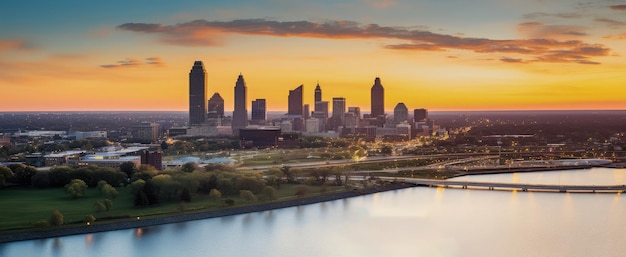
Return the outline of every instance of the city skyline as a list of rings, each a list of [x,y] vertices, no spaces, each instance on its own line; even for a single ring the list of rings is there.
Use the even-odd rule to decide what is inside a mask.
[[[6,111],[188,110],[188,83],[183,73],[194,60],[203,60],[207,75],[207,96],[219,92],[226,101],[233,98],[232,79],[240,73],[246,74],[250,99],[267,99],[267,111],[287,111],[287,92],[298,85],[304,85],[304,104],[315,107],[312,96],[316,84],[320,84],[328,101],[334,97],[347,97],[351,106],[361,106],[363,113],[369,113],[371,80],[376,76],[384,79],[385,94],[384,111],[391,112],[397,103],[404,102],[410,109],[423,107],[433,111],[510,110],[593,110],[626,109],[626,77],[620,74],[626,69],[623,59],[626,54],[626,1],[598,1],[589,3],[530,1],[447,1],[355,0],[332,3],[322,3],[303,1],[273,2],[243,1],[215,2],[184,1],[145,4],[116,1],[77,4],[71,1],[6,3],[0,12],[4,20],[0,25],[0,89],[3,93],[0,109]],[[234,105],[226,103],[226,110],[231,112]]]

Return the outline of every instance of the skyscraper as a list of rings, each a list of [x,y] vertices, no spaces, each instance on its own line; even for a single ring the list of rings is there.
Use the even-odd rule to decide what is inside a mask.
[[[382,85],[379,77],[376,77],[375,80],[374,84],[371,89],[371,117],[376,117],[385,113],[384,106],[384,89]]]
[[[266,119],[266,99],[257,99],[252,101],[252,109],[251,120],[256,121],[262,121]]]
[[[208,117],[211,118],[223,118],[224,116],[224,100],[219,93],[214,93],[210,99],[208,101]]]
[[[428,118],[428,114],[427,109],[421,108],[419,109],[414,109],[414,122],[423,122],[427,120]]]
[[[394,124],[399,124],[405,121],[408,121],[408,109],[404,103],[401,102],[397,104],[394,109],[394,116],[393,121],[394,119]]]
[[[288,100],[288,115],[303,115],[303,85],[300,85],[300,86],[294,89],[289,91]]]
[[[322,92],[318,81],[318,85],[317,83],[314,93],[314,104],[318,102],[322,101]],[[314,110],[317,111],[319,110]]]
[[[232,128],[233,134],[239,136],[239,128],[246,128],[248,119],[247,113],[246,100],[246,87],[244,79],[242,75],[240,74],[237,79],[236,84],[234,88],[234,108],[232,120]]]
[[[333,129],[336,131],[339,126],[344,126],[346,109],[346,99],[342,97],[336,97],[334,98],[333,99],[333,108],[332,113]]]
[[[206,78],[206,72],[204,67],[202,61],[195,61],[193,66],[189,74],[189,125],[198,125],[202,124],[206,121],[207,109],[207,98],[206,91],[207,93]]]

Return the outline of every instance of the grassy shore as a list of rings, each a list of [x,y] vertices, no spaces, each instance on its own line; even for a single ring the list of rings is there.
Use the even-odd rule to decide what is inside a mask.
[[[22,208],[22,211],[12,210],[8,212],[2,212],[2,222],[8,226],[21,227],[13,229],[3,229],[0,233],[0,243],[5,242],[62,236],[67,235],[89,233],[149,226],[247,213],[316,203],[352,197],[366,194],[405,188],[413,186],[404,184],[392,184],[356,190],[347,190],[343,187],[328,188],[316,187],[309,188],[311,193],[303,197],[296,197],[289,193],[295,193],[295,185],[282,185],[277,200],[261,202],[247,203],[237,197],[233,197],[237,203],[233,206],[226,206],[219,201],[198,199],[186,204],[184,210],[180,208],[180,203],[167,203],[155,207],[143,208],[137,208],[129,204],[119,203],[117,209],[115,205],[124,198],[116,198],[111,211],[93,214],[98,219],[92,224],[88,225],[84,222],[85,212],[92,213],[88,206],[92,201],[100,199],[94,191],[83,199],[73,200],[66,195],[59,195],[58,192],[45,193],[56,189],[39,190],[38,195],[48,195],[49,197],[42,198],[34,196],[38,194],[20,194],[20,191],[30,191],[23,189],[11,189],[12,193],[6,195],[23,199],[30,199],[31,204],[38,204],[39,199],[47,199],[52,202],[45,205],[46,210],[36,207]],[[66,224],[57,227],[35,228],[31,220],[46,219],[50,216],[50,208],[60,210],[66,218]],[[4,207],[8,203],[4,194],[0,199],[0,205]],[[19,199],[11,201],[14,206],[19,204]],[[114,217],[113,213],[122,214]],[[74,223],[68,224],[69,219]]]

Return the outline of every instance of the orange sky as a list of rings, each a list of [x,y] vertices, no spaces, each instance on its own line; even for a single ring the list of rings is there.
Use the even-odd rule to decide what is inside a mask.
[[[410,109],[451,110],[622,109],[626,109],[626,63],[623,56],[626,52],[626,5],[597,3],[581,5],[572,2],[546,3],[524,3],[493,0],[490,6],[469,1],[434,3],[427,1],[359,1],[340,4],[321,4],[302,1],[273,7],[274,1],[264,5],[243,1],[228,3],[197,3],[193,1],[144,7],[140,5],[123,7],[124,3],[115,1],[106,6],[76,5],[60,0],[57,12],[46,12],[46,5],[30,11],[31,17],[23,12],[30,7],[16,2],[0,13],[7,20],[0,27],[0,111],[123,110],[188,110],[188,74],[194,60],[203,60],[208,73],[208,97],[217,91],[224,97],[227,110],[232,110],[233,88],[240,71],[244,76],[248,89],[248,103],[257,98],[266,98],[269,110],[286,110],[288,91],[304,83],[305,103],[312,104],[315,84],[319,81],[324,99],[329,101],[334,97],[346,97],[348,106],[359,106],[364,112],[369,110],[369,90],[378,75],[385,89],[386,110],[391,111],[397,103],[404,102]],[[99,19],[87,19],[86,9]],[[446,18],[435,13],[447,13]]]

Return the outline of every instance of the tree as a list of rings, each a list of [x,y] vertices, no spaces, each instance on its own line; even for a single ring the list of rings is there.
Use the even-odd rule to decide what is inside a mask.
[[[48,173],[50,172],[38,172],[34,175],[32,176],[31,181],[33,187],[38,188],[46,188],[50,186],[49,174]]]
[[[104,180],[100,180],[97,185],[97,187],[103,196],[108,198],[115,199],[118,193],[116,189],[105,181]]]
[[[181,193],[181,201],[186,202],[190,202],[191,200],[191,195],[190,191],[186,188],[183,188],[182,192]]]
[[[59,226],[63,224],[64,222],[64,218],[62,214],[58,210],[54,210],[51,215],[50,217],[49,224],[53,225],[54,226]]]
[[[145,180],[139,179],[130,184],[130,189],[133,194],[137,194],[140,191],[142,191],[144,186],[146,182],[144,181]]]
[[[222,195],[220,191],[214,188],[212,190],[211,188],[209,195],[211,199],[216,200],[219,198],[221,198]]]
[[[101,212],[110,210],[110,209],[112,206],[112,201],[109,199],[102,199],[104,200],[99,200],[94,203],[94,204],[96,211]]]
[[[197,167],[196,163],[192,162],[188,162],[188,163],[183,164],[181,168],[181,171],[189,173],[193,172],[196,168]]]
[[[296,189],[295,195],[299,197],[301,197],[307,195],[309,191],[309,188],[307,186],[303,185],[300,185],[295,188],[295,191]]]
[[[129,161],[121,164],[120,165],[120,171],[126,173],[128,177],[131,177],[132,175],[135,171],[136,166],[135,163]]]
[[[135,194],[135,198],[134,202],[135,206],[146,206],[150,203],[145,193],[141,190],[140,190],[136,193]]]
[[[51,169],[48,173],[50,184],[53,187],[62,187],[67,184],[71,181],[71,178],[70,173],[74,170],[70,168],[65,166],[61,166],[59,167],[55,167]]]
[[[244,199],[247,202],[256,202],[257,200],[257,198],[251,191],[247,190],[240,190],[240,197]]]
[[[89,214],[91,215],[87,215],[85,219],[85,222],[89,225],[97,220],[96,219],[93,215]]]
[[[80,197],[84,196],[85,192],[88,187],[86,183],[83,180],[79,179],[73,179],[70,183],[65,186],[65,188],[66,192],[70,194],[74,199],[80,198]]]
[[[4,187],[5,186],[7,181],[12,180],[14,175],[12,170],[9,168],[5,166],[0,166],[0,188]]]
[[[37,171],[34,167],[25,165],[23,164],[14,164],[9,166],[9,168],[13,171],[14,175],[14,179],[15,183],[22,185],[31,185],[31,180],[33,175],[34,176]]]
[[[271,186],[265,186],[263,190],[263,194],[265,199],[270,201],[276,199],[276,190]]]

